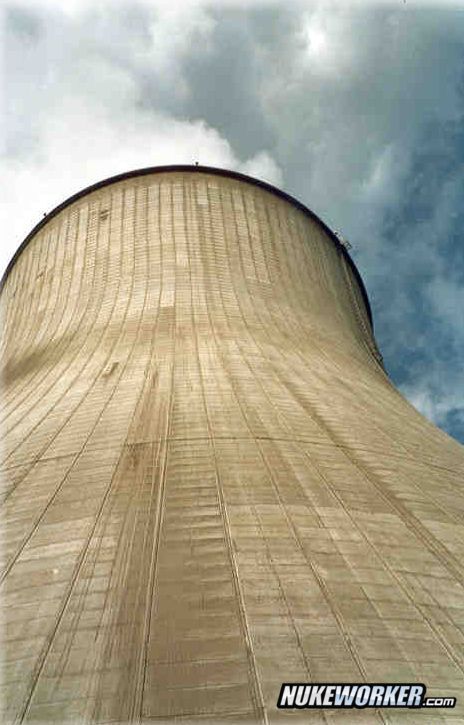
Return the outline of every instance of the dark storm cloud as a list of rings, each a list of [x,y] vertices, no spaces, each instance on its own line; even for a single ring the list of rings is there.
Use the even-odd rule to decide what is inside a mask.
[[[64,6],[53,0],[19,1],[9,4],[7,60],[10,80],[6,174],[8,216],[11,220],[22,203],[20,191],[34,189],[37,174],[50,180],[47,189],[38,191],[29,225],[66,195],[92,181],[129,168],[159,163],[199,161],[239,169],[283,186],[345,235],[354,245],[353,254],[370,292],[378,340],[393,380],[423,412],[464,441],[464,336],[460,313],[464,305],[463,211],[463,97],[464,11],[458,6],[404,3],[262,2],[117,2],[93,4],[84,0],[71,0]]]
[[[212,51],[207,55],[194,56],[186,68],[185,74],[190,90],[185,109],[186,114],[195,117],[199,115],[204,117],[228,139],[241,155],[248,156],[263,144],[267,147],[276,146],[276,138],[269,125],[260,103],[259,92],[264,70],[258,58],[258,42],[253,32],[254,28],[248,12],[242,11],[230,11],[222,19],[217,11],[212,13],[215,23],[212,39]]]

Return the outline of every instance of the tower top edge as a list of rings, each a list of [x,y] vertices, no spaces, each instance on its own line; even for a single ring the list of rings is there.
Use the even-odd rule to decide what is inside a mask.
[[[7,278],[23,250],[37,233],[52,219],[65,208],[89,194],[112,184],[132,178],[170,172],[201,173],[226,177],[253,185],[269,192],[283,199],[297,208],[314,221],[324,230],[351,267],[362,294],[371,326],[373,328],[373,320],[371,307],[365,285],[359,272],[345,245],[341,243],[334,231],[315,213],[300,201],[288,193],[265,181],[252,177],[240,172],[217,167],[196,165],[167,165],[147,167],[132,170],[111,176],[90,185],[73,194],[55,207],[36,224],[21,243],[10,260],[0,281],[0,293],[3,288]]]

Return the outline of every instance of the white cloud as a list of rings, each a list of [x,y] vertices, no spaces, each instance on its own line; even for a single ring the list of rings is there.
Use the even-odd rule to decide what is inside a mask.
[[[430,371],[425,371],[421,379],[412,384],[400,385],[401,392],[416,409],[437,426],[443,426],[448,415],[452,412],[464,418],[464,392],[460,386],[458,374],[451,374],[449,380],[439,379]]]
[[[366,170],[366,175],[361,177],[359,185],[359,199],[364,203],[385,205],[394,203],[401,193],[401,183],[409,168],[409,160],[406,153],[397,147],[393,141],[378,149],[378,153],[371,158]]]
[[[184,57],[191,46],[199,45],[198,53],[203,53],[215,23],[205,11],[192,1],[183,11],[178,4],[158,4],[147,16],[147,27],[139,26],[126,33],[121,18],[111,16],[104,7],[93,16],[85,17],[85,3],[70,8],[83,17],[78,19],[55,13],[54,2],[35,3],[52,11],[51,17],[37,16],[43,21],[34,40],[20,38],[19,47],[13,47],[10,63],[14,79],[10,100],[9,145],[3,160],[3,196],[1,212],[2,228],[8,230],[0,252],[0,269],[3,270],[23,238],[42,217],[69,196],[90,184],[118,173],[146,166],[195,163],[239,170],[276,184],[281,182],[281,171],[268,151],[259,148],[247,158],[240,158],[225,137],[202,118],[177,117],[164,108],[144,107],[138,73],[143,67],[174,93],[181,88],[184,95],[189,92],[182,74]],[[109,29],[118,41],[119,54],[112,53],[111,39],[106,38]]]
[[[450,400],[442,394],[439,397],[432,392],[423,381],[419,386],[402,386],[401,391],[412,405],[424,416],[436,425],[439,425],[443,423],[448,412],[456,407],[456,399]]]
[[[261,151],[240,166],[240,170],[244,173],[268,182],[276,186],[280,186],[282,183],[282,173],[279,167],[267,151]]]
[[[38,133],[40,140],[40,153],[33,158],[13,158],[4,165],[3,174],[4,185],[1,227],[8,230],[8,238],[1,251],[1,267],[5,266],[22,239],[43,216],[69,196],[90,184],[112,175],[140,167],[181,163],[192,164],[198,159],[201,164],[239,170],[277,184],[281,181],[280,170],[267,152],[259,152],[244,162],[237,157],[227,140],[201,120],[182,121],[161,113],[157,114],[139,111],[126,117],[112,116],[106,109],[94,106],[87,98],[68,98],[56,104],[43,118]]]

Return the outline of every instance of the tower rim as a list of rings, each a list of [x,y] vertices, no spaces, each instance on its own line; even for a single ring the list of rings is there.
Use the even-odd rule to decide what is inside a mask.
[[[139,168],[113,175],[87,186],[65,199],[42,218],[31,230],[20,244],[10,260],[0,280],[0,293],[8,277],[17,260],[25,248],[36,234],[52,219],[64,209],[80,199],[93,192],[110,185],[128,179],[160,173],[179,172],[203,173],[231,178],[259,187],[285,200],[297,208],[323,228],[338,250],[344,257],[352,270],[361,292],[372,330],[373,330],[373,319],[371,307],[366,288],[358,268],[344,245],[343,246],[333,230],[314,212],[307,206],[287,192],[265,181],[240,172],[223,168],[200,165],[174,164]]]

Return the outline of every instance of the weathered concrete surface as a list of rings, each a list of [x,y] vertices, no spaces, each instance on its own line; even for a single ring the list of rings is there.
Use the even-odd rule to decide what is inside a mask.
[[[5,714],[1,722],[127,722],[207,717],[214,721],[277,721],[276,700],[282,681],[375,681],[425,682],[433,693],[464,697],[463,653],[464,449],[420,416],[392,386],[381,367],[362,296],[350,266],[322,225],[276,194],[240,180],[193,169],[127,178],[82,196],[48,221],[19,255],[3,287],[4,381],[2,398],[4,530]],[[303,716],[303,722],[464,722],[464,710],[451,711],[319,712]]]

